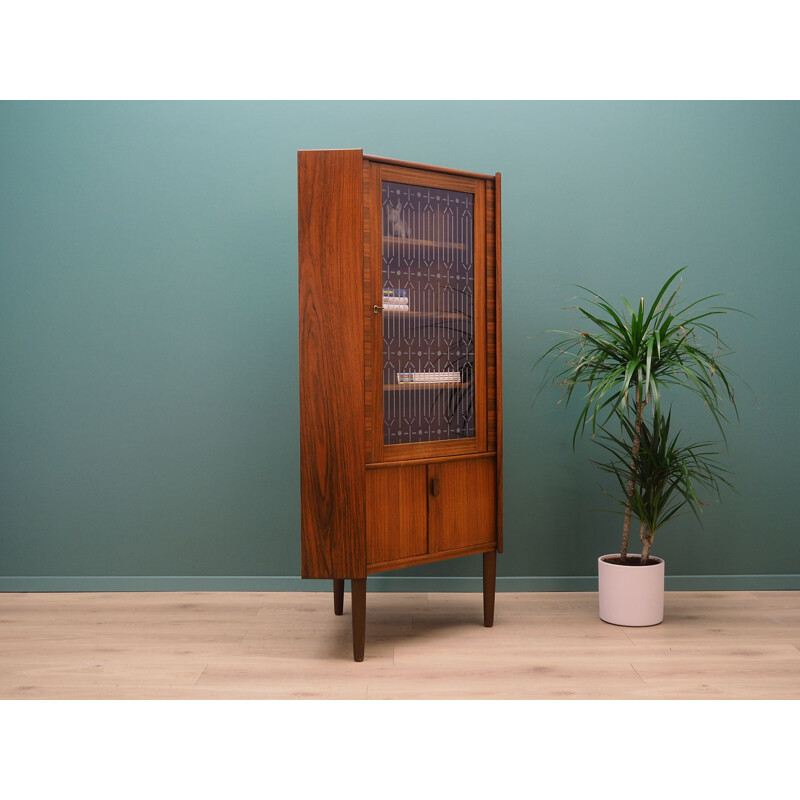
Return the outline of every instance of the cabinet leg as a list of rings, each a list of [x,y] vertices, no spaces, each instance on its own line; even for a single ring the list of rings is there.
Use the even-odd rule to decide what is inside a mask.
[[[351,579],[351,605],[352,611],[353,645],[354,661],[359,662],[364,661],[365,637],[366,607],[366,578],[360,579]]]
[[[333,579],[333,587],[334,609],[335,615],[343,615],[344,591],[344,579]]]
[[[496,550],[483,553],[483,597],[484,619],[484,626],[489,627],[493,627],[495,601],[496,579]]]

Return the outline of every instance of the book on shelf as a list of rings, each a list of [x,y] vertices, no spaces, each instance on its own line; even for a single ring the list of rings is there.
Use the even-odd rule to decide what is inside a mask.
[[[461,374],[457,371],[446,371],[442,372],[401,372],[397,373],[397,379],[398,383],[461,383]]]
[[[409,311],[409,298],[407,289],[383,289],[383,306],[384,310],[405,312],[403,311]]]

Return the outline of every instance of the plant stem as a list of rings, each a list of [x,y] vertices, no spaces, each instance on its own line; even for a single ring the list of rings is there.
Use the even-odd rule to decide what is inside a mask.
[[[646,565],[649,558],[649,555],[653,539],[653,534],[646,531],[646,527],[643,523],[641,528],[640,537],[642,544],[641,564]]]
[[[646,400],[641,398],[641,385],[636,383],[636,413],[634,433],[634,439],[632,445],[632,455],[630,467],[630,476],[627,487],[627,494],[620,554],[623,559],[627,556],[632,512],[631,499],[634,492],[638,458],[640,447],[640,440],[641,428]]]

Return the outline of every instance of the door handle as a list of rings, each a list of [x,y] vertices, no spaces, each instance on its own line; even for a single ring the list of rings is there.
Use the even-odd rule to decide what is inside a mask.
[[[439,480],[438,476],[433,476],[430,480],[430,492],[431,496],[436,497],[439,495],[440,486],[439,485]]]

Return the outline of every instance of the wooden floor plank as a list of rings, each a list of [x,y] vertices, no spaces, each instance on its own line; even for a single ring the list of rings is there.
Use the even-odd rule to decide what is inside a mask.
[[[663,624],[649,628],[625,628],[604,623],[597,615],[597,593],[499,593],[493,629],[483,627],[480,593],[369,593],[365,662],[353,662],[350,606],[347,594],[344,616],[334,616],[331,592],[106,592],[98,593],[0,593],[0,699],[556,699],[800,699],[800,592],[668,592]]]

